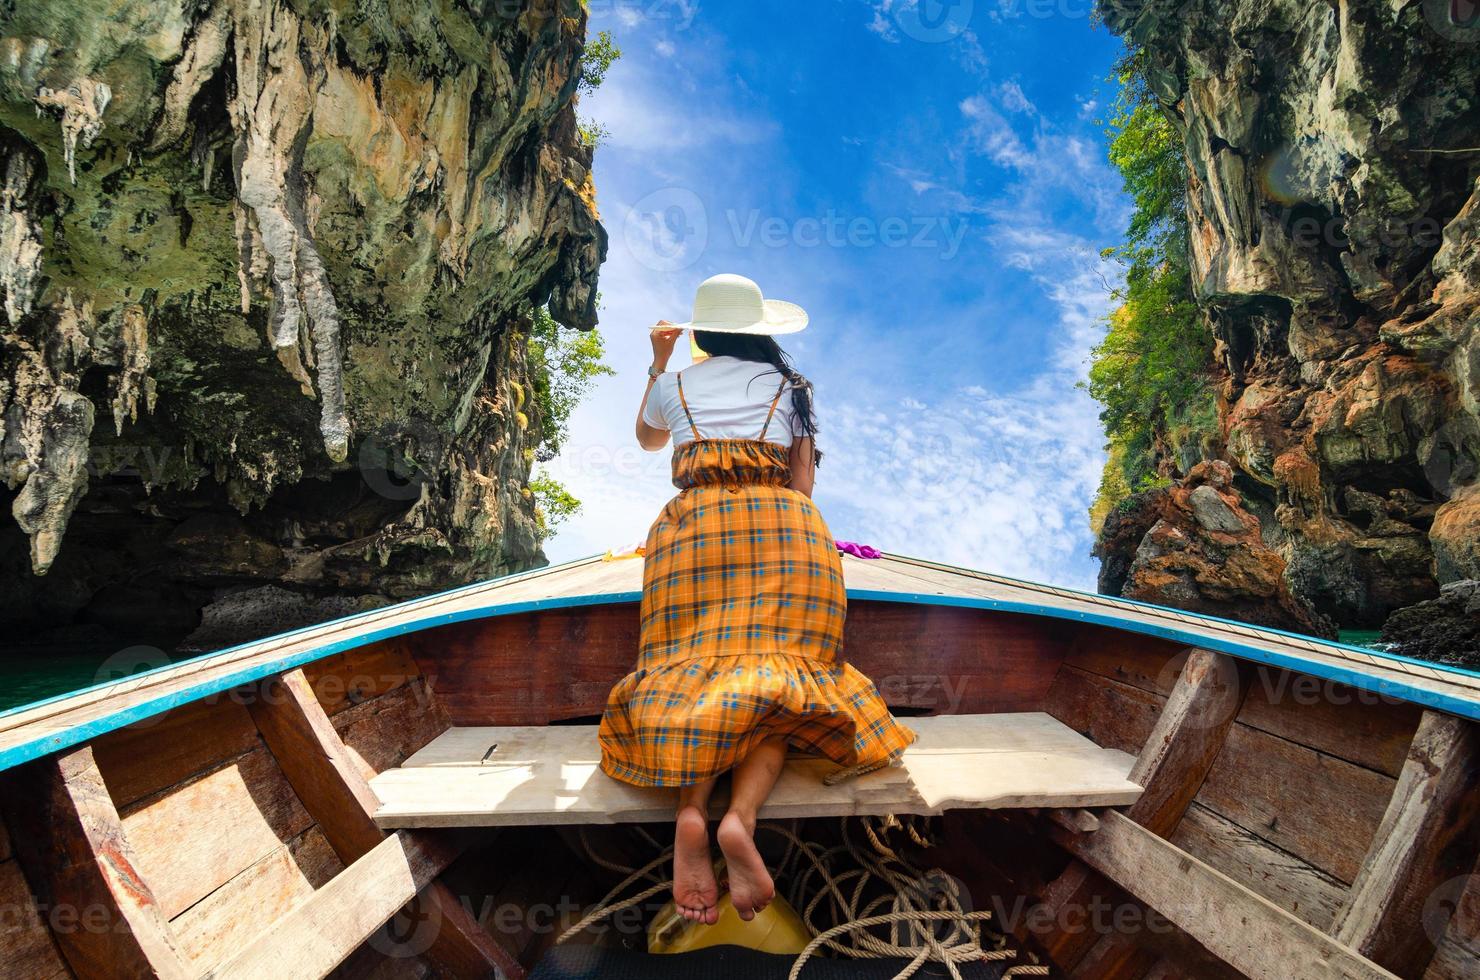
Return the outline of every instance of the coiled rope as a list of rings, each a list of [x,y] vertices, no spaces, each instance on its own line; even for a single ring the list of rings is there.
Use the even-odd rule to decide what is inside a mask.
[[[756,828],[779,835],[788,843],[775,879],[790,882],[788,898],[813,938],[792,964],[788,980],[798,980],[807,961],[822,948],[850,958],[903,957],[910,961],[892,980],[908,980],[927,962],[941,963],[954,980],[963,980],[956,964],[972,962],[1002,962],[1019,958],[1004,934],[987,933],[984,946],[983,925],[993,917],[991,911],[967,911],[958,881],[938,868],[923,870],[899,855],[886,841],[890,831],[901,830],[921,849],[934,846],[923,819],[908,817],[902,822],[891,814],[876,829],[867,817],[859,820],[870,847],[853,842],[849,817],[841,821],[841,844],[827,848],[801,840],[794,829],[768,822]],[[557,940],[561,944],[597,922],[655,896],[673,885],[655,870],[672,859],[671,845],[642,868],[632,869],[597,855],[583,829],[579,835],[584,849],[594,864],[628,876]],[[1050,970],[1035,962],[1010,966],[1002,977],[1046,976]],[[614,902],[617,897],[644,877],[654,883],[636,895]],[[846,859],[853,866],[834,874],[833,863]],[[868,930],[888,926],[888,941]],[[820,913],[830,916],[831,924],[815,922]],[[870,889],[884,893],[864,901]]]

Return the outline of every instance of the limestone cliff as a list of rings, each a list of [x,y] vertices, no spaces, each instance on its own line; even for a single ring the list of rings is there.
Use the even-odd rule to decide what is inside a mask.
[[[536,437],[521,316],[545,301],[558,321],[580,329],[594,326],[596,276],[606,248],[574,111],[586,17],[580,0],[468,0],[390,4],[368,0],[0,0],[0,466],[14,519],[0,534],[0,622],[96,623],[133,642],[168,642],[194,627],[201,609],[223,590],[269,585],[312,595],[407,596],[542,561],[526,480]]]
[[[1279,0],[1160,2],[1156,0],[1102,0],[1099,8],[1108,26],[1143,53],[1153,91],[1185,142],[1193,290],[1215,340],[1220,429],[1215,451],[1233,465],[1243,505],[1259,517],[1264,542],[1286,559],[1284,578],[1295,594],[1344,627],[1378,627],[1393,610],[1436,596],[1441,582],[1480,577],[1480,22],[1455,21],[1448,3],[1360,0],[1325,5]],[[1140,542],[1101,542],[1110,564],[1127,565]],[[1163,472],[1181,478],[1186,462],[1168,458]]]

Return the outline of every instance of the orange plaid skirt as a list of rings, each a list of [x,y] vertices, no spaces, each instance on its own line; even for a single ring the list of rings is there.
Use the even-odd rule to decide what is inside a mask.
[[[794,748],[849,766],[889,762],[916,737],[892,718],[872,682],[846,663],[839,663],[846,604],[841,562],[829,530],[809,497],[785,487],[790,475],[786,448],[762,440],[697,438],[674,452],[674,482],[683,492],[668,503],[650,530],[646,544],[638,667],[612,689],[600,726],[601,768],[610,776],[640,786],[682,786],[731,770],[763,739],[782,734]]]

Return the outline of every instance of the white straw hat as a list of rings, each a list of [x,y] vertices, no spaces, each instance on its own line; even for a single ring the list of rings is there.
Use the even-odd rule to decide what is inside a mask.
[[[764,298],[758,285],[750,279],[735,274],[721,274],[708,279],[699,286],[695,297],[691,322],[672,325],[677,328],[727,333],[770,335],[795,333],[808,326],[809,316],[800,306],[787,302]]]

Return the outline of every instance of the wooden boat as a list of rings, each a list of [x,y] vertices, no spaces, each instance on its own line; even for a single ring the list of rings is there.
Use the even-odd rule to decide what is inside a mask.
[[[472,586],[265,640],[0,714],[0,963],[8,977],[524,976],[552,944],[554,931],[518,911],[596,899],[612,874],[567,845],[578,831],[612,835],[670,815],[671,796],[619,785],[597,772],[594,728],[610,685],[633,664],[642,562],[591,559]],[[1480,977],[1480,779],[1480,675],[1217,619],[890,556],[878,561],[844,559],[850,598],[845,652],[922,735],[902,765],[825,787],[819,760],[792,761],[767,811],[813,829],[841,814],[932,814],[941,840],[931,859],[966,884],[976,905],[1006,909],[1001,925],[1059,974],[1080,977]],[[433,924],[412,938],[386,931],[394,922]],[[1048,914],[1023,922],[1022,905]],[[1116,909],[1112,923],[1088,912]]]

